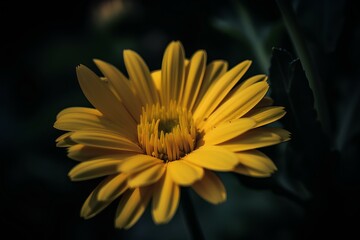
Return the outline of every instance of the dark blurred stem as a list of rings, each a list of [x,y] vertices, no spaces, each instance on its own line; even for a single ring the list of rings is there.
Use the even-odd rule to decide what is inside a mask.
[[[189,191],[189,189],[182,188],[181,199],[181,208],[189,231],[193,240],[205,240],[203,233],[202,233],[200,225],[197,217],[195,211],[194,207],[190,198]]]
[[[267,73],[269,68],[269,58],[266,53],[265,48],[261,41],[259,40],[261,39],[256,31],[256,28],[249,13],[245,7],[246,6],[242,5],[239,1],[233,1],[235,5],[238,12],[238,15],[241,16],[242,22],[243,22],[242,26],[243,30],[246,34],[244,35],[246,36],[249,43],[249,46],[252,50],[256,58],[259,62],[259,65],[261,69],[264,73]]]
[[[295,13],[293,9],[289,0],[276,0],[279,9],[281,13],[285,23],[287,29],[296,51],[299,57],[308,80],[310,88],[312,89],[314,96],[315,104],[315,108],[318,113],[318,117],[323,127],[323,130],[331,137],[331,132],[329,116],[327,103],[325,97],[322,86],[321,80],[319,74],[316,70],[311,58],[310,54],[302,34],[301,28],[296,19]]]

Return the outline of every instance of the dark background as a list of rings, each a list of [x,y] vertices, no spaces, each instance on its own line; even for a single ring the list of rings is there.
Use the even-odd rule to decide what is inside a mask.
[[[181,207],[170,223],[159,226],[153,225],[149,210],[132,229],[126,231],[114,229],[113,222],[116,206],[116,202],[90,221],[79,217],[81,205],[98,181],[71,182],[66,174],[76,163],[66,157],[66,150],[55,148],[55,139],[62,133],[52,128],[57,113],[64,108],[74,106],[90,106],[81,91],[76,79],[75,66],[83,64],[98,72],[92,62],[92,58],[99,58],[117,66],[124,72],[122,49],[132,49],[138,52],[153,70],[159,68],[164,48],[172,40],[182,40],[188,58],[198,49],[207,49],[208,60],[225,59],[232,66],[246,58],[254,61],[248,74],[270,73],[270,83],[275,104],[288,106],[273,67],[275,56],[271,57],[273,47],[286,49],[295,59],[297,55],[275,1],[175,1],[105,0],[101,1],[51,1],[43,3],[31,1],[7,3],[1,7],[1,77],[0,82],[1,132],[0,197],[1,201],[0,224],[3,236],[10,234],[9,238],[48,239],[190,239]],[[330,117],[331,133],[323,133],[312,109],[312,97],[306,84],[294,88],[290,96],[298,105],[280,122],[294,134],[291,143],[265,149],[279,167],[279,171],[270,179],[251,179],[230,174],[220,174],[228,191],[228,202],[216,206],[206,203],[193,193],[192,198],[204,234],[207,239],[316,239],[334,236],[345,238],[356,232],[359,225],[359,143],[360,137],[359,100],[360,94],[359,75],[360,37],[359,18],[354,1],[328,1],[290,0],[316,70],[321,78]],[[294,114],[300,116],[300,125],[293,127]]]

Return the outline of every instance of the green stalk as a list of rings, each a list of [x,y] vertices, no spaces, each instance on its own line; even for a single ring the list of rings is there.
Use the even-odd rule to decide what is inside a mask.
[[[331,130],[328,109],[326,99],[324,94],[320,77],[313,64],[310,54],[303,36],[301,28],[296,19],[295,13],[290,3],[290,1],[286,0],[276,0],[279,9],[281,13],[287,29],[296,51],[299,57],[308,80],[310,88],[312,89],[314,97],[314,106],[317,111],[319,120],[323,126],[323,130],[330,136],[331,134]]]
[[[196,215],[194,207],[190,198],[189,192],[188,190],[190,189],[184,189],[183,187],[181,194],[182,195],[181,204],[182,211],[189,231],[193,240],[205,240],[203,233],[202,233],[200,225]]]

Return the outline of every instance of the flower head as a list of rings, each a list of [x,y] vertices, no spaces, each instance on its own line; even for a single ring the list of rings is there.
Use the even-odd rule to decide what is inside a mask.
[[[68,156],[80,162],[69,173],[71,180],[78,181],[103,177],[103,179],[86,200],[81,210],[81,217],[92,218],[116,199],[120,198],[115,218],[115,227],[127,229],[134,225],[151,201],[153,221],[158,224],[170,221],[178,208],[181,186],[189,186],[201,197],[210,203],[217,204],[226,200],[226,193],[224,185],[214,172],[233,172],[255,177],[269,177],[277,168],[265,154],[255,149],[276,144],[289,139],[289,132],[280,128],[262,127],[283,117],[285,113],[283,107],[272,106],[272,100],[265,96],[269,88],[266,75],[257,75],[240,82],[240,80],[250,66],[251,61],[244,61],[229,70],[226,62],[218,59],[206,65],[206,52],[202,50],[196,52],[189,60],[185,58],[184,50],[180,42],[171,42],[164,53],[161,70],[151,72],[141,57],[135,52],[128,50],[123,51],[128,78],[113,66],[100,60],[94,61],[104,76],[100,77],[83,65],[77,67],[77,75],[82,90],[94,108],[75,107],[65,109],[58,114],[54,127],[58,129],[68,131],[57,139],[57,147],[68,147]]]

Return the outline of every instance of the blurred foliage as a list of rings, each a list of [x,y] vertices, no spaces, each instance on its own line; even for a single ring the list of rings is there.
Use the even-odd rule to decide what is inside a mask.
[[[207,49],[209,60],[220,59],[228,60],[231,66],[245,59],[254,60],[248,76],[265,72],[270,75],[271,95],[277,105],[284,105],[288,113],[279,123],[292,132],[292,140],[287,143],[263,149],[277,164],[279,170],[272,178],[257,179],[220,173],[227,189],[228,199],[226,203],[216,206],[207,203],[194,194],[190,194],[206,239],[315,239],[333,237],[347,238],[357,231],[359,210],[360,176],[359,148],[360,136],[360,84],[359,79],[360,31],[359,16],[353,0],[331,1],[288,0],[298,24],[313,67],[317,71],[329,110],[331,133],[324,133],[314,106],[314,96],[302,67],[300,56],[285,27],[282,16],[275,1],[248,0],[214,1],[116,0],[89,1],[33,2],[7,2],[2,7],[1,19],[3,34],[1,50],[4,56],[1,67],[0,95],[2,132],[0,147],[2,151],[0,183],[2,208],[0,214],[2,228],[13,237],[34,239],[189,239],[189,234],[180,207],[172,222],[159,226],[153,225],[149,209],[133,228],[127,231],[113,229],[113,224],[116,202],[92,220],[84,221],[79,215],[81,205],[98,181],[70,182],[66,173],[76,164],[68,159],[64,151],[55,147],[54,140],[61,133],[52,128],[56,115],[61,109],[71,106],[89,106],[77,83],[75,69],[78,64],[84,64],[95,70],[92,58],[98,58],[110,62],[124,70],[121,50],[130,48],[140,53],[152,69],[159,69],[164,48],[172,40],[182,40],[188,57],[197,49]]]

